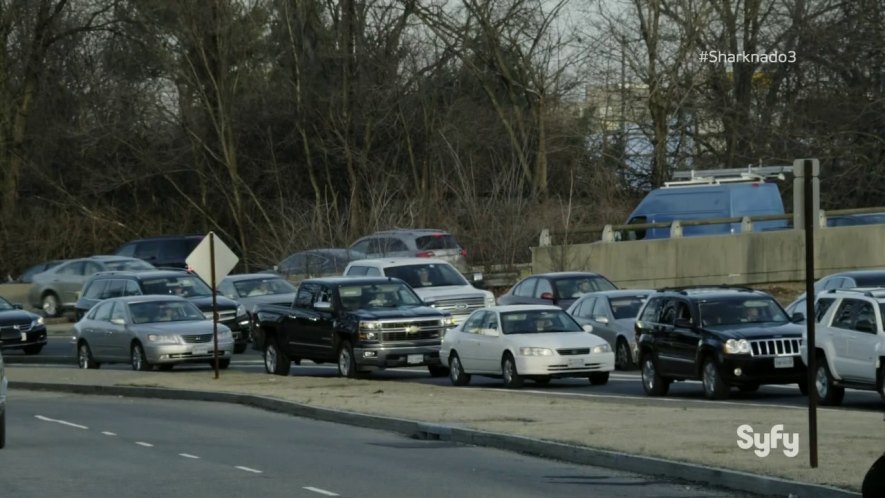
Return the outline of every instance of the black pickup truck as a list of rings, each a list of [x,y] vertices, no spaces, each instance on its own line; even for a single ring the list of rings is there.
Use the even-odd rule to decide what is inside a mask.
[[[299,364],[302,359],[308,359],[316,363],[337,362],[339,374],[345,377],[356,377],[365,373],[390,367],[427,366],[432,376],[446,376],[449,370],[439,362],[439,348],[445,330],[454,324],[450,314],[425,305],[410,287],[399,279],[383,277],[329,277],[308,279],[301,282],[292,305],[260,304],[253,309],[252,318],[253,348],[263,352],[265,367],[269,374],[288,375],[292,362]]]

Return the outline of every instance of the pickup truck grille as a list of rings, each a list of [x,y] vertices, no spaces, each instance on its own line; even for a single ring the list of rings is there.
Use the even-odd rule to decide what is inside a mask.
[[[222,310],[218,312],[219,318],[219,322],[223,323],[232,321],[236,319],[236,310]],[[206,311],[202,314],[204,314],[205,318],[210,320],[214,317],[211,311]]]
[[[477,297],[445,299],[441,299],[434,302],[434,308],[446,311],[454,315],[467,315],[478,309],[485,307],[485,301],[483,296]]]
[[[751,355],[755,357],[760,356],[790,356],[800,354],[800,347],[803,341],[799,338],[774,338],[772,339],[767,339],[753,340],[749,341],[751,346]]]
[[[435,339],[441,338],[444,328],[443,321],[436,319],[432,320],[403,321],[389,322],[381,322],[381,340],[385,342],[408,341]]]

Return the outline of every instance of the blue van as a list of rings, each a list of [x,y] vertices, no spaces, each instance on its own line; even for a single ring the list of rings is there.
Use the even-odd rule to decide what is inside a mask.
[[[705,219],[781,214],[785,213],[782,199],[776,184],[762,181],[743,181],[680,185],[670,185],[653,190],[643,199],[627,220],[627,224],[640,224]],[[691,236],[736,233],[741,231],[740,223],[689,226],[683,226],[682,231],[683,236]],[[628,231],[624,239],[630,240],[670,238],[670,227]],[[788,225],[787,220],[753,222],[754,231],[786,229]]]

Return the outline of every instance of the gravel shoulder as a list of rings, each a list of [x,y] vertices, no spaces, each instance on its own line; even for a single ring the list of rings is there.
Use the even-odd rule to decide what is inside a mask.
[[[819,467],[809,468],[808,409],[752,405],[752,401],[710,403],[679,400],[669,401],[602,396],[552,398],[528,391],[505,392],[477,387],[458,388],[405,382],[293,376],[286,377],[224,370],[216,380],[212,371],[182,370],[147,374],[125,370],[86,370],[11,366],[7,367],[10,382],[36,382],[62,384],[148,387],[239,393],[275,398],[312,406],[433,423],[663,458],[859,491],[865,473],[885,449],[885,424],[883,413],[821,408],[818,412]],[[763,458],[737,446],[737,427],[747,423],[758,432],[768,432],[775,424],[783,424],[785,433],[799,433],[800,451],[794,459],[784,455],[782,446]],[[14,404],[14,391],[9,401]]]

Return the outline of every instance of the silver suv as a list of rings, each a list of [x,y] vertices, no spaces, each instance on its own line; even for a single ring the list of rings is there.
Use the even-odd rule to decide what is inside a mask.
[[[885,330],[882,325],[885,314],[885,289],[858,288],[854,289],[836,289],[820,294],[816,301],[815,308],[816,333],[815,344],[816,360],[815,385],[821,405],[838,405],[842,402],[845,387],[878,391],[885,400]],[[807,346],[804,340],[800,351],[807,366]]]
[[[463,273],[468,271],[466,258],[467,252],[457,241],[453,235],[443,230],[431,229],[398,229],[376,232],[358,239],[350,247],[351,253],[362,254],[367,258],[394,257],[419,257],[440,259],[450,263]]]
[[[428,304],[438,309],[451,313],[455,323],[462,323],[474,310],[495,305],[495,297],[491,292],[475,288],[450,263],[440,259],[418,258],[384,258],[360,260],[349,263],[344,272],[344,276],[384,276],[397,278],[405,282]]]

